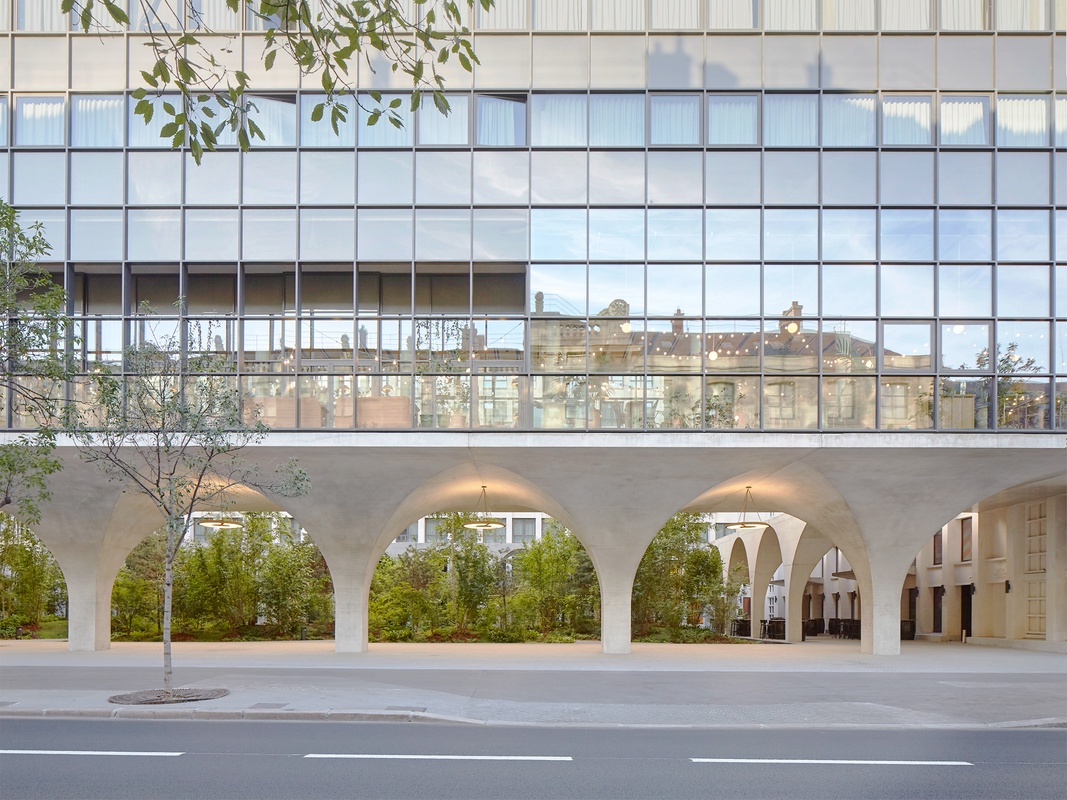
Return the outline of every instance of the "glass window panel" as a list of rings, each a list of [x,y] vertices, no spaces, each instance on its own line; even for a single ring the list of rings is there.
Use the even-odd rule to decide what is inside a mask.
[[[419,110],[418,127],[418,139],[420,145],[468,145],[470,132],[469,118],[470,98],[465,95],[448,95],[449,110],[447,116],[438,110],[432,97],[424,96]]]
[[[125,158],[123,153],[72,153],[70,157],[71,203],[77,205],[121,205],[123,201],[125,182],[124,166]]]
[[[473,258],[477,261],[525,261],[528,257],[529,227],[529,212],[525,209],[475,209],[473,213]]]
[[[997,424],[999,429],[1029,429],[1046,430],[1049,426],[1049,383],[1047,379],[1030,379],[1016,378],[1009,381],[998,381]]]
[[[135,113],[135,109],[138,102],[130,98],[128,102],[127,122],[128,132],[128,143],[130,147],[143,148],[169,148],[171,139],[165,139],[160,136],[160,132],[167,123],[173,120],[173,116],[165,111],[165,106],[169,105],[176,110],[180,110],[181,104],[180,96],[172,95],[166,95],[159,97],[150,95],[144,99],[153,106],[153,112],[151,120],[146,124],[144,117]]]
[[[592,205],[644,205],[646,193],[645,178],[645,154],[641,152],[615,152],[593,151],[589,153],[589,200]]]
[[[586,152],[560,151],[542,151],[532,153],[532,186],[531,199],[534,204],[585,204],[587,195],[587,156]]]
[[[306,151],[300,153],[300,203],[307,205],[353,205],[355,201],[355,154],[351,152],[317,151]]]
[[[295,151],[282,152],[252,151],[243,154],[244,166],[242,174],[243,180],[243,201],[245,205],[295,205],[297,197],[297,155]]]
[[[758,145],[758,95],[710,95],[708,99],[708,145]]]
[[[498,0],[490,11],[482,8],[477,9],[477,28],[485,30],[491,30],[526,29],[529,23],[527,0]]]
[[[881,21],[883,30],[928,30],[932,28],[932,13],[931,0],[881,0]]]
[[[96,148],[115,147],[122,147],[124,130],[123,119],[124,99],[122,95],[76,95],[72,97],[71,147],[92,147]]]
[[[818,379],[813,377],[807,378],[799,378],[769,379],[763,385],[763,425],[765,429],[781,430],[786,429],[816,429],[818,421]]]
[[[1062,317],[1067,317],[1067,265],[1057,264],[1053,266],[1055,277],[1055,295],[1054,306],[1056,315]]]
[[[305,94],[300,97],[300,143],[302,147],[351,148],[355,146],[355,121],[357,117],[354,98],[349,97],[341,100],[340,105],[345,106],[345,121],[337,121],[337,132],[334,131],[331,108],[326,107],[321,119],[316,122],[311,119],[315,107],[325,102],[325,95]]]
[[[243,232],[242,239],[244,260],[275,261],[294,261],[296,257],[297,227],[295,210],[289,209],[246,209],[243,213]]]
[[[941,324],[941,344],[939,368],[945,371],[988,371],[988,357],[991,335],[991,324],[957,322]]]
[[[932,102],[929,96],[885,96],[882,105],[882,139],[884,145],[929,145],[932,140]]]
[[[536,146],[558,146],[562,147],[585,146],[587,142],[587,118],[586,97],[582,95],[566,94],[535,94],[530,98],[531,110],[531,145]]]
[[[438,205],[469,205],[471,201],[471,152],[450,152],[424,151],[416,154],[416,203]]]
[[[133,152],[128,155],[129,163],[127,187],[129,205],[177,205],[181,204],[182,188],[181,174],[182,158],[181,152]]]
[[[975,145],[982,146],[990,144],[989,133],[989,97],[966,96],[960,97],[942,96],[940,110],[940,140],[942,145]]]
[[[702,204],[703,183],[702,172],[703,162],[702,155],[698,152],[653,151],[648,153],[648,204],[653,205],[698,205]]]
[[[526,144],[526,96],[502,96],[480,95],[476,97],[476,144],[484,146],[522,146]]]
[[[411,152],[382,152],[360,152],[357,157],[358,161],[356,176],[358,202],[362,205],[411,205],[413,197],[413,158]]]
[[[1035,260],[1049,260],[1049,215],[1047,211],[1017,211],[999,210],[997,216],[997,255],[1000,260],[1022,261]]]
[[[473,276],[472,297],[472,306],[474,314],[495,314],[522,315],[525,311],[526,273],[492,272],[484,271],[492,268],[476,264]],[[480,320],[475,323],[486,333],[483,349],[494,350],[513,348],[512,357],[522,360],[524,335],[524,323],[520,320]],[[493,355],[483,356],[481,360],[493,360]]]
[[[942,30],[975,31],[987,29],[987,22],[985,14],[988,3],[987,0],[939,0],[940,16],[940,26]]]
[[[996,199],[998,205],[1034,206],[1047,205],[1050,201],[1050,190],[1049,177],[1052,171],[1048,153],[1036,152],[1001,151],[996,154],[997,166]]]
[[[1060,96],[1055,98],[1055,147],[1063,147],[1067,146],[1067,97]]]
[[[760,211],[756,209],[723,209],[707,211],[705,220],[706,256],[707,260],[758,260],[760,256]]]
[[[1037,96],[1010,96],[1000,95],[997,99],[996,113],[997,129],[997,145],[1002,146],[1039,147],[1048,146],[1049,134],[1048,98]]]
[[[239,198],[239,154],[235,152],[216,153],[204,153],[201,164],[197,166],[189,154],[186,158],[185,185],[186,203],[192,205],[237,205]]]
[[[870,147],[876,145],[876,124],[875,117],[876,99],[874,95],[840,95],[828,94],[823,96],[822,111],[822,131],[823,145],[827,147]]]
[[[882,355],[883,369],[889,371],[930,371],[932,364],[932,332],[930,323],[884,323],[882,331],[883,342]]]
[[[475,151],[473,155],[473,172],[474,200],[475,204],[516,205],[526,205],[529,200],[529,152],[487,151]]]
[[[66,196],[66,156],[62,153],[15,152],[13,160],[13,201],[16,206],[41,205],[64,205]]]
[[[1041,0],[998,0],[996,6],[997,14],[996,18],[998,30],[1006,31],[1048,30],[1047,10],[1046,3]]]
[[[876,260],[876,226],[875,211],[854,209],[840,210],[823,210],[822,225],[822,256],[825,261],[843,261]]]
[[[353,277],[351,272],[312,272],[304,271],[301,275],[301,313],[350,312],[353,308]],[[348,323],[349,330],[352,325]]]
[[[190,261],[213,262],[221,261],[237,261],[239,257],[239,230],[238,213],[236,209],[188,209],[185,213],[185,260]]]
[[[300,213],[300,256],[303,260],[351,262],[355,256],[355,228],[354,211],[350,209],[303,209]]]
[[[128,259],[132,261],[179,261],[181,256],[181,228],[180,211],[176,209],[132,209],[128,212],[127,245]]]
[[[650,99],[650,145],[700,145],[701,97],[696,95],[653,95]]]
[[[813,209],[767,209],[764,213],[764,258],[768,260],[816,260],[818,256],[818,211]]]
[[[984,378],[957,378],[940,380],[940,398],[939,428],[957,430],[989,429],[992,425],[992,413],[994,403],[990,402],[991,394],[991,380]]]
[[[559,31],[581,31],[586,29],[586,3],[574,3],[573,0],[534,0],[533,7],[533,20],[534,30]]]
[[[764,202],[768,204],[783,205],[816,205],[819,199],[819,153],[814,151],[768,151],[763,154],[764,162]]]
[[[932,205],[934,201],[934,153],[924,152],[880,152],[879,184],[881,203],[886,204],[913,205]]]
[[[6,147],[9,141],[8,130],[8,105],[7,96],[0,97],[0,146]]]
[[[589,309],[590,317],[608,317],[625,318],[631,315],[642,315],[644,311],[645,272],[643,264],[590,264],[589,269]]]
[[[819,273],[817,265],[811,264],[798,265],[794,264],[766,264],[764,268],[764,314],[770,316],[783,314],[793,317],[801,317],[806,312],[809,317],[818,316],[818,295]]]
[[[708,323],[704,345],[706,370],[710,373],[723,373],[728,372],[751,373],[760,371],[760,357],[762,350],[762,339],[759,320],[717,320]]]
[[[590,144],[595,147],[643,147],[645,138],[645,109],[644,96],[639,94],[600,94],[589,97],[590,109]]]
[[[764,0],[764,26],[766,30],[781,31],[812,31],[817,30],[817,0]]]
[[[1057,210],[1054,212],[1055,226],[1055,260],[1059,262],[1063,262],[1067,261],[1067,210]]]
[[[23,31],[52,32],[58,32],[66,30],[68,26],[68,20],[66,15],[62,13],[60,5],[47,3],[40,0],[17,0],[16,30]],[[2,9],[10,14],[6,4]],[[9,26],[5,24],[3,28],[8,30]]]
[[[643,260],[645,247],[645,218],[644,211],[640,209],[591,209],[589,213],[589,260],[614,260],[618,259]]]
[[[546,314],[553,316],[584,317],[586,313],[587,290],[586,269],[585,264],[531,264],[530,269],[531,313],[538,315]]]
[[[705,193],[708,205],[759,204],[761,195],[761,154],[757,152],[724,152],[708,152],[705,157]]]
[[[997,340],[997,359],[996,372],[1001,373],[1028,373],[1049,371],[1050,355],[1049,322],[999,321],[996,328]]]
[[[707,9],[708,28],[714,30],[751,30],[757,28],[758,10],[758,0],[708,0]]]
[[[943,261],[987,261],[991,259],[991,247],[992,231],[991,212],[978,210],[940,210],[938,216],[938,256]]]
[[[876,379],[872,377],[826,377],[822,379],[822,425],[823,429],[842,430],[874,430],[876,423]]]
[[[925,430],[933,427],[933,379],[908,376],[900,376],[899,378],[885,379],[881,382],[880,391],[881,428],[888,430],[902,429]]]
[[[933,210],[925,209],[886,209],[881,211],[881,245],[880,258],[886,261],[931,261],[934,255]]]
[[[384,261],[409,261],[412,257],[413,219],[411,210],[359,209],[357,216],[357,258],[361,260]]]
[[[1060,375],[1067,374],[1067,321],[1058,321],[1054,323],[1055,343],[1054,371]],[[1062,409],[1060,413],[1062,419]]]
[[[236,274],[202,274],[192,271],[188,276],[186,303],[187,313],[194,315],[214,315],[218,314],[231,315],[236,311]]]
[[[649,316],[671,316],[680,308],[686,315],[695,316],[702,314],[701,301],[703,294],[701,265],[693,264],[650,264],[647,268],[647,312]]]
[[[874,265],[826,264],[822,266],[822,302],[824,314],[838,316],[874,316],[876,312],[876,271]]]
[[[591,4],[591,29],[595,31],[641,31],[645,29],[645,3],[640,0],[608,0]]]
[[[992,270],[991,265],[957,265],[943,264],[938,267],[939,277],[939,308],[941,316],[987,317],[992,315],[992,296],[991,292]]]
[[[760,311],[761,291],[760,292],[761,275],[760,264],[723,265],[713,264],[706,267],[705,309],[708,316],[733,316],[758,315]]]
[[[699,0],[660,0],[650,6],[650,27],[654,30],[674,30],[697,29],[701,27],[701,17]]]
[[[358,125],[358,143],[361,148],[372,147],[410,147],[412,143],[412,115],[410,111],[410,98],[399,95],[382,95],[380,107],[369,94],[359,96]],[[400,118],[401,127],[397,127],[389,120],[386,110]],[[371,116],[377,110],[383,111],[373,126],[368,123]],[[401,100],[397,107],[389,109],[390,104],[397,99]]]
[[[15,144],[29,146],[63,146],[65,142],[65,101],[63,97],[35,96],[20,96],[15,98]]]
[[[157,29],[176,30],[180,28],[184,18],[183,4],[182,0],[142,0],[131,3],[129,10],[131,31],[138,30],[145,31],[150,29]]]
[[[1043,317],[1048,315],[1050,298],[1049,269],[1047,265],[1002,265],[997,265],[997,316],[1002,317]]]
[[[24,223],[30,220],[41,224],[45,239],[51,246],[51,251],[48,257],[50,261],[64,261],[67,248],[67,234],[66,211],[62,209],[41,209],[19,208],[20,218]]]
[[[80,261],[123,261],[123,216],[121,210],[96,209],[71,210],[71,258]]]
[[[893,265],[883,264],[880,268],[881,315],[897,317],[905,316],[928,317],[933,315],[933,274],[934,270],[932,265]]]
[[[133,304],[136,314],[146,305],[154,313],[166,315],[176,313],[176,304],[180,296],[179,287],[179,277],[176,272],[171,274],[139,274],[133,276]]]
[[[938,156],[939,183],[938,188],[938,203],[943,206],[952,205],[968,206],[992,204],[992,154],[988,152],[960,151],[942,150]]]
[[[809,147],[818,145],[818,99],[817,95],[797,94],[788,95],[776,94],[764,95],[764,145],[770,147]]]
[[[416,259],[422,261],[469,261],[471,257],[471,211],[462,209],[418,209],[416,213],[416,232],[415,255]]]
[[[534,259],[545,260],[584,260],[586,256],[586,211],[581,209],[534,209],[531,213],[531,254]]]
[[[700,260],[702,256],[703,232],[701,228],[701,218],[702,214],[700,209],[648,209],[648,260]]]

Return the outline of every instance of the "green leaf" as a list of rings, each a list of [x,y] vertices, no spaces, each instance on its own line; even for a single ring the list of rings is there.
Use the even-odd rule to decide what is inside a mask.
[[[264,59],[264,67],[267,72],[272,69],[274,65],[277,54],[277,50],[270,50]]]
[[[319,122],[322,118],[324,113],[325,103],[317,103],[313,108],[311,115],[311,122]]]
[[[123,25],[129,25],[129,18],[124,10],[112,0],[104,0],[105,6],[113,20]]]
[[[140,73],[144,81],[148,84],[154,88],[158,88],[159,84],[154,74],[146,71],[141,71]]]
[[[472,72],[472,67],[471,63],[469,59],[464,53],[460,52],[457,55],[461,65],[465,71]]]
[[[197,167],[201,164],[203,153],[203,149],[199,141],[193,139],[190,143],[190,152]]]

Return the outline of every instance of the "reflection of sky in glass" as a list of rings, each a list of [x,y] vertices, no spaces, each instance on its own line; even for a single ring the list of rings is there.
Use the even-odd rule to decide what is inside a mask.
[[[999,210],[997,217],[997,246],[998,258],[1002,260],[1047,260],[1049,256],[1049,217],[1047,211],[1007,210]]]
[[[916,261],[931,260],[933,256],[933,214],[932,210],[889,209],[881,211],[881,259],[889,261]]]
[[[531,213],[531,252],[534,259],[584,260],[586,256],[586,212],[582,209],[533,209]]]
[[[1062,262],[1067,262],[1067,211],[1061,210],[1054,211],[1055,225],[1055,260]]]
[[[929,357],[931,353],[931,326],[926,323],[888,323],[883,326],[883,346],[887,364],[890,357],[894,359],[896,368],[927,368],[930,363]],[[906,357],[904,361],[895,361],[900,356]]]
[[[941,315],[954,316],[991,316],[991,267],[987,265],[949,265],[941,264],[939,268],[939,302]]]
[[[769,316],[782,314],[789,310],[794,302],[799,303],[803,308],[804,315],[811,316],[818,316],[818,265],[775,265],[769,264],[764,267],[764,313]]]
[[[706,211],[706,257],[710,260],[725,260],[729,259],[758,260],[760,255],[760,213],[758,209],[723,209]]]
[[[628,260],[643,260],[644,250],[644,212],[640,209],[591,209],[589,213],[589,260],[630,259]]]
[[[649,315],[668,316],[673,315],[678,308],[687,316],[695,316],[701,314],[702,278],[700,265],[693,264],[663,265],[650,264],[647,269],[647,310]]]
[[[531,264],[530,269],[530,309],[536,313],[538,293],[543,293],[544,312],[552,314],[573,315],[584,316],[586,308],[586,273],[584,265],[565,264],[558,265]]]
[[[645,153],[625,152],[595,151],[589,154],[589,198],[591,204],[631,205],[629,204],[643,205],[645,197]]]
[[[822,295],[823,313],[829,315],[854,316],[874,316],[876,312],[875,306],[876,294],[876,272],[875,265],[827,264],[822,267]]]
[[[1002,317],[1036,317],[1047,316],[1049,311],[1049,271],[1046,265],[1002,265],[997,265],[997,316]]]
[[[941,349],[940,364],[941,368],[951,370],[973,370],[979,368],[978,363],[979,353],[988,352],[990,335],[990,326],[985,324],[946,323],[941,326]]]
[[[758,264],[744,264],[742,265],[708,265],[706,269],[706,288],[705,313],[710,316],[743,315],[758,315],[760,311],[760,268]]]
[[[1035,371],[1044,372],[1048,370],[1050,344],[1049,339],[1049,324],[1045,322],[1020,322],[1011,321],[998,323],[997,328],[998,349],[1001,357],[1007,356],[1010,344],[1018,344],[1011,366],[1005,365],[1010,372],[1032,358],[1034,362],[1033,367],[1027,371]]]
[[[1054,370],[1060,374],[1067,374],[1067,322],[1061,321],[1054,322],[1055,350]]]
[[[525,152],[491,151],[475,151],[473,155],[473,190],[475,203],[524,204],[528,201],[529,189],[529,154]]]
[[[648,191],[648,204],[673,206],[684,205],[701,205],[703,200],[703,180],[702,175],[703,159],[700,153],[677,151],[651,151],[648,155],[647,171]]]
[[[881,313],[886,316],[933,316],[933,265],[882,265],[881,270]]]
[[[585,204],[587,195],[587,161],[585,152],[555,151],[536,151],[532,154],[531,173],[532,179],[531,200],[534,205],[543,204]]]
[[[876,227],[874,210],[823,210],[823,259],[837,261],[857,260],[872,261],[876,259],[875,234]]]
[[[1059,316],[1067,316],[1067,265],[1057,264],[1054,268],[1056,292],[1055,305],[1055,314]]]
[[[643,295],[644,291],[644,268],[642,264],[614,264],[610,265],[594,264],[589,266],[589,312],[591,316],[605,311],[614,300],[620,299],[629,304],[630,314],[641,315],[644,309]]]
[[[769,209],[765,211],[764,226],[764,257],[769,260],[814,260],[818,258],[818,212],[813,209]]]
[[[701,211],[697,209],[649,209],[648,214],[648,260],[700,260],[702,256],[702,247],[703,233],[701,227]]]
[[[940,210],[939,215],[939,238],[938,242],[939,258],[943,261],[989,260],[991,256],[991,212],[978,210]]]

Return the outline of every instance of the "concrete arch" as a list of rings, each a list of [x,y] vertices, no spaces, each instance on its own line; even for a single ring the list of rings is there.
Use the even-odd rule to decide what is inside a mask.
[[[742,567],[746,582],[751,582],[751,570],[745,545],[738,534],[733,536],[732,541],[728,548],[729,551],[726,559],[724,559],[726,572],[728,575],[733,574],[734,570]]]

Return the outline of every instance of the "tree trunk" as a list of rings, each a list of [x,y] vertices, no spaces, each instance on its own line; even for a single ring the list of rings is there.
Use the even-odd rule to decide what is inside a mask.
[[[168,548],[164,568],[164,586],[162,632],[163,646],[163,659],[164,691],[170,695],[172,688],[172,666],[171,633],[173,586],[173,559],[171,541],[173,534],[168,528]]]

